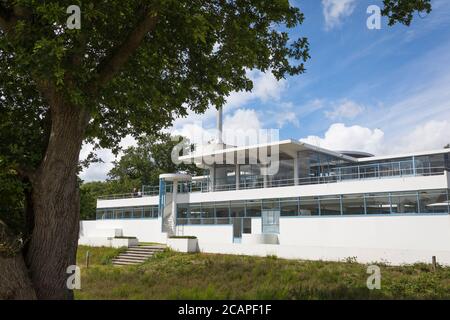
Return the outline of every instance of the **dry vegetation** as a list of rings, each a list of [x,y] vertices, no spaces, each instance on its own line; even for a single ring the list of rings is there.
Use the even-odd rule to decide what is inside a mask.
[[[382,277],[381,290],[368,290],[366,286],[367,266],[355,263],[350,259],[346,262],[301,261],[279,259],[275,257],[260,258],[256,257],[209,254],[184,254],[167,251],[159,254],[142,265],[126,267],[115,267],[110,264],[111,258],[118,253],[119,249],[80,247],[78,253],[78,263],[82,268],[82,289],[76,292],[76,299],[436,299],[450,299],[450,268],[439,268],[434,273],[430,265],[420,264],[409,266],[396,267],[380,264]],[[91,264],[88,269],[84,268],[86,249],[91,253]]]

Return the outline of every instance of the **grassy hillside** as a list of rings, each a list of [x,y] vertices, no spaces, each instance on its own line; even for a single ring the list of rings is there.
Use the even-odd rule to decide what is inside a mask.
[[[120,251],[117,249],[80,247],[78,253],[78,265],[82,266],[81,290],[76,291],[76,299],[389,299],[422,298],[426,299],[439,298],[450,299],[450,268],[440,268],[433,273],[430,265],[420,264],[411,266],[395,267],[378,264],[381,268],[381,290],[368,290],[366,286],[367,274],[367,266],[351,262],[333,262],[286,260],[273,257],[260,258],[256,257],[209,254],[184,254],[167,251],[159,254],[141,266],[113,267],[110,263],[112,257]],[[91,252],[91,265],[88,269],[84,268],[86,249]]]

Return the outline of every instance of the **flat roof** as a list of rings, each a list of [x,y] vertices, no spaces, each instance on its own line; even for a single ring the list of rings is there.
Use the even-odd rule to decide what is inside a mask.
[[[284,153],[291,154],[294,152],[309,150],[329,155],[352,162],[364,162],[402,158],[416,156],[432,155],[439,154],[450,153],[450,149],[442,149],[395,154],[391,155],[385,155],[357,158],[344,154],[346,151],[341,152],[327,149],[316,146],[293,139],[288,139],[279,141],[265,143],[246,146],[236,146],[228,147],[223,149],[194,151],[194,152],[188,155],[180,156],[178,159],[182,161],[188,160],[192,160],[196,163],[202,163],[202,157],[209,157],[221,154],[225,156],[228,154],[235,153],[240,151],[253,150],[261,148],[277,146],[279,147],[279,151]]]
[[[315,146],[296,140],[291,139],[287,139],[287,140],[258,144],[247,146],[242,146],[230,147],[223,149],[210,150],[195,152],[188,155],[180,156],[178,159],[182,161],[187,160],[194,160],[194,162],[200,162],[203,157],[209,157],[222,154],[226,156],[228,154],[235,153],[241,151],[252,150],[256,150],[262,148],[277,146],[279,147],[279,151],[284,153],[291,154],[294,152],[309,150],[331,155],[336,157],[342,159],[353,162],[357,162],[356,158],[342,154],[338,152],[322,148]]]
[[[358,162],[364,162],[373,161],[384,160],[402,158],[417,156],[433,155],[440,154],[450,153],[450,149],[446,149],[445,148],[441,149],[424,151],[421,151],[405,153],[389,155],[384,155],[368,157],[360,158],[357,159]]]

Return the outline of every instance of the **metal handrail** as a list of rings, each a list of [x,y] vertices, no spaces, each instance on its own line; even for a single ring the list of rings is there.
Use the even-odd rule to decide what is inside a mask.
[[[381,167],[386,164],[374,165],[366,165],[355,167],[344,167],[336,168],[330,171],[317,176],[297,178],[297,184],[294,178],[282,179],[269,179],[264,182],[264,177],[260,175],[240,177],[239,189],[254,189],[301,185],[308,185],[332,183],[355,180],[376,179],[395,177],[428,176],[441,175],[450,169],[445,167],[436,167],[402,168],[400,164],[405,162],[393,162],[391,168],[387,170],[364,171],[360,168],[376,168]],[[180,192],[206,192],[229,191],[236,190],[236,183],[226,184],[217,184],[212,188],[210,181],[181,182],[178,186]],[[146,196],[155,196],[159,194],[159,188],[155,186],[153,190],[140,193],[133,193],[110,195],[98,197],[99,200],[106,200],[130,198],[134,198]],[[351,173],[342,173],[343,169],[358,168],[357,172]]]

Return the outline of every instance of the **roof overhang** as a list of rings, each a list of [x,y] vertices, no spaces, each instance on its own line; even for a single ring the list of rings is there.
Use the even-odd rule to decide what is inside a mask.
[[[298,151],[312,151],[333,156],[337,158],[351,162],[357,162],[357,159],[340,153],[311,145],[306,143],[291,139],[287,139],[287,140],[265,143],[247,146],[229,147],[224,149],[200,150],[187,155],[181,156],[177,159],[184,162],[194,163],[197,165],[202,165],[216,163],[214,159],[232,159],[245,152],[249,154],[258,155],[260,149],[266,149],[269,151],[264,154],[270,154],[274,152],[284,153],[294,157]],[[205,164],[205,159],[209,160]]]

